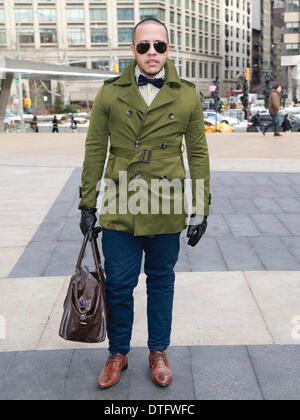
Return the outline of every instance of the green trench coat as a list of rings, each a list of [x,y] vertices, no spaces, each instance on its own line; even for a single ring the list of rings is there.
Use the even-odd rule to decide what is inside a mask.
[[[135,59],[121,76],[105,80],[96,98],[93,108],[86,142],[82,178],[80,209],[84,207],[96,207],[99,190],[99,182],[103,173],[107,152],[109,154],[104,178],[115,181],[117,202],[115,214],[101,214],[100,223],[104,228],[131,233],[135,236],[148,236],[181,232],[186,228],[186,198],[184,187],[186,175],[182,150],[182,141],[184,135],[192,185],[193,205],[196,206],[196,189],[200,188],[203,193],[203,205],[198,214],[209,215],[210,195],[210,169],[208,149],[204,130],[202,104],[194,84],[179,78],[177,71],[171,60],[167,59],[165,67],[165,83],[149,107],[144,100],[138,88],[134,74],[136,63]],[[150,189],[151,180],[171,181],[173,179],[180,180],[182,187],[179,192],[170,188],[170,212],[166,215],[161,202],[163,191],[158,189],[160,204],[151,214],[151,197],[158,197]],[[121,185],[128,187],[128,183],[134,180],[135,189],[129,188],[127,203],[121,212],[119,204]],[[148,196],[148,202],[140,212],[129,211],[128,203],[132,200],[142,207]],[[119,171],[123,171],[127,184],[120,180]],[[178,211],[178,202],[182,201],[182,212]],[[196,182],[197,178],[203,180],[201,188]],[[110,147],[108,151],[108,141],[110,137]],[[141,193],[138,200],[137,191]],[[102,200],[107,204],[109,200]]]

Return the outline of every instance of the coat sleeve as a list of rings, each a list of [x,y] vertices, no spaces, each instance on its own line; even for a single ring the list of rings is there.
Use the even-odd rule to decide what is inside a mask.
[[[87,207],[96,207],[99,191],[98,184],[102,177],[107,153],[109,130],[109,115],[108,106],[106,102],[104,93],[105,85],[103,85],[100,89],[94,103],[91,115],[90,123],[85,145],[85,156],[83,165],[81,193],[80,195],[81,199],[78,208]]]
[[[202,103],[198,92],[194,88],[195,101],[195,105],[191,115],[185,136],[186,148],[191,180],[193,213],[205,216],[209,216],[209,208],[211,199],[210,188],[210,165],[208,149],[204,127]]]

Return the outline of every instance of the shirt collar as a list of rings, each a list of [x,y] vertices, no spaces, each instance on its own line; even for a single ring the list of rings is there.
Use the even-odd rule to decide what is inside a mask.
[[[142,74],[138,66],[139,65],[136,65],[135,70],[135,77],[138,84],[138,79],[140,75],[141,74]],[[163,69],[154,77],[157,78],[163,78],[164,80],[165,76],[165,69],[163,66]]]
[[[124,71],[120,76],[111,78],[104,81],[104,83],[112,83],[119,86],[127,86],[133,83],[137,83],[135,77],[135,68],[137,64],[135,58],[132,62]],[[165,72],[165,84],[169,85],[169,87],[180,87],[184,84],[179,77],[178,73],[175,66],[169,58],[167,58],[166,63],[164,68]]]

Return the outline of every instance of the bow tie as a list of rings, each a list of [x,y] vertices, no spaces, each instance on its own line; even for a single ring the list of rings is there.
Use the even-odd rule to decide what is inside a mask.
[[[162,78],[150,79],[141,74],[140,73],[138,80],[138,86],[144,86],[148,84],[148,83],[153,84],[156,88],[161,89],[164,83],[164,79]]]

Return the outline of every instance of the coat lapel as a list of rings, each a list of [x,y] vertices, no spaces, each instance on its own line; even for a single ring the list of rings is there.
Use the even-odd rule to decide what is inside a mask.
[[[145,112],[147,111],[148,107],[136,84],[137,83],[133,83],[125,89],[124,88],[124,92],[121,93],[119,97],[122,101],[140,111]]]
[[[158,94],[156,96],[148,109],[148,112],[155,109],[172,102],[176,100],[178,96],[178,90],[169,87],[169,85],[165,83]]]
[[[149,111],[160,107],[167,104],[171,103],[177,99],[179,95],[180,89],[182,83],[179,77],[176,69],[171,60],[167,59],[165,66],[165,82],[159,93],[156,96],[149,108]]]
[[[173,64],[170,59],[167,59],[165,66],[166,73],[165,74],[165,83],[149,107],[147,105],[138,88],[135,78],[134,73],[137,62],[134,60],[130,65],[114,83],[125,88],[120,94],[119,98],[124,102],[142,112],[148,112],[155,109],[172,102],[176,100],[179,94],[179,89],[182,83]]]
[[[134,70],[136,65],[136,61],[134,60],[114,83],[116,85],[121,86],[120,92],[119,99],[138,110],[143,112],[147,111],[148,107],[144,99],[139,90],[135,80],[134,74]]]

